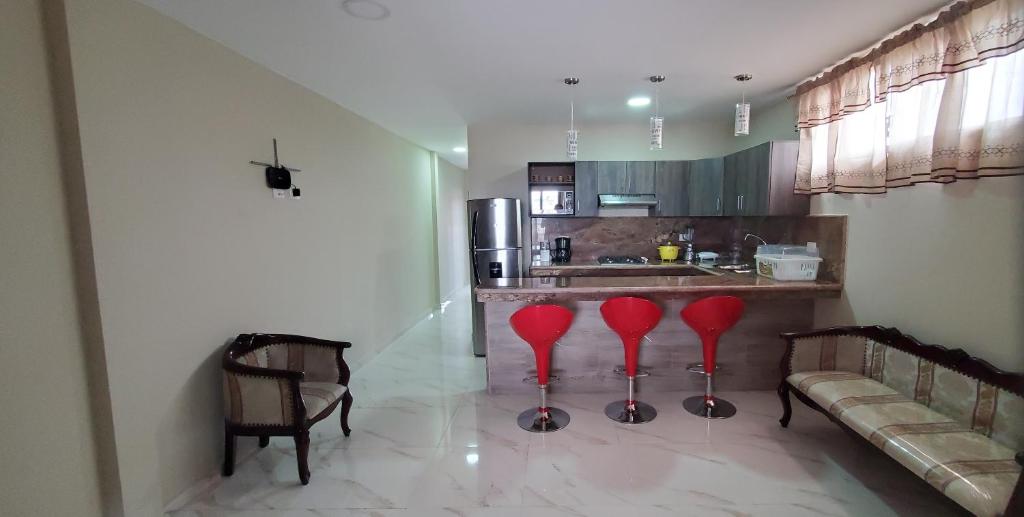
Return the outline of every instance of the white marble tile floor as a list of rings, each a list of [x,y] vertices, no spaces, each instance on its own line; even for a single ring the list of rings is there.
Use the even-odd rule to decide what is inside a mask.
[[[239,462],[233,476],[221,480],[169,514],[175,517],[313,517],[336,516],[397,517],[546,517],[551,516],[642,517],[694,515],[749,516],[927,516],[962,515],[962,511],[929,486],[862,441],[849,436],[825,418],[794,400],[794,414],[789,429],[779,427],[780,404],[774,392],[737,392],[720,394],[740,409],[736,418],[710,422],[684,412],[680,401],[693,393],[656,393],[639,397],[659,410],[658,418],[646,425],[628,426],[609,421],[603,414],[604,405],[624,394],[551,394],[551,404],[570,412],[570,426],[552,434],[529,434],[516,426],[516,415],[537,402],[531,397],[519,395],[491,396],[485,392],[484,360],[470,354],[468,292],[409,332],[354,374],[351,387],[355,401],[350,417],[352,436],[343,438],[335,416],[314,426],[310,456],[311,482],[305,487],[298,482],[292,439],[274,438],[270,446]]]

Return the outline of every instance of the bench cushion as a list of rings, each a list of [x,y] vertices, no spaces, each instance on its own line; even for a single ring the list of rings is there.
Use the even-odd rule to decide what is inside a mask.
[[[893,388],[860,374],[846,371],[806,371],[790,375],[786,381],[842,422],[956,502],[977,515],[998,515],[1004,510],[1022,469],[1014,459],[1014,451],[978,432],[972,431],[970,424],[943,414],[915,401],[910,390]]]
[[[326,382],[300,382],[300,393],[306,409],[307,418],[312,419],[318,415],[337,400],[342,397],[347,390],[347,386]]]

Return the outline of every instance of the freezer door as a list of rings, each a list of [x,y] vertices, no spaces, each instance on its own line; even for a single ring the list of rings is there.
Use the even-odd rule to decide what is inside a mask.
[[[521,278],[522,258],[522,249],[505,249],[500,250],[477,251],[473,252],[473,261],[471,265],[474,273],[474,284],[479,284],[482,280],[490,278]]]
[[[470,226],[470,250],[494,250],[499,249],[522,248],[521,202],[517,199],[503,198],[468,200],[468,219]]]

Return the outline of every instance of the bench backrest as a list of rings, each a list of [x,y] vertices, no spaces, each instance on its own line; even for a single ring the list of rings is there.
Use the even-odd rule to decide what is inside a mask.
[[[930,408],[945,415],[998,442],[1017,451],[1024,451],[1024,375],[1001,371],[983,360],[970,356],[962,350],[924,344],[894,328],[872,327],[837,327],[816,335],[796,338],[821,340],[820,347],[808,347],[799,357],[796,353],[790,359],[792,368],[799,370],[815,369],[848,371],[865,375]],[[817,361],[816,369],[811,363]]]

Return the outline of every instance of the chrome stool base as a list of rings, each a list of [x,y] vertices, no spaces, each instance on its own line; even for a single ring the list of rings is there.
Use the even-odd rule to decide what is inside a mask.
[[[692,414],[709,419],[719,419],[732,417],[736,414],[737,410],[733,404],[725,400],[718,398],[713,399],[713,405],[706,404],[704,394],[687,398],[683,402],[683,406],[685,410]]]
[[[544,433],[557,431],[567,426],[570,420],[569,414],[561,409],[555,408],[548,408],[548,413],[549,417],[546,421],[542,418],[537,408],[532,408],[519,414],[517,420],[519,427],[529,432]]]
[[[634,401],[634,409],[631,411],[626,408],[627,400],[620,400],[608,404],[605,409],[605,415],[609,418],[615,421],[626,424],[640,424],[652,421],[657,415],[656,409],[651,405],[638,401]]]

